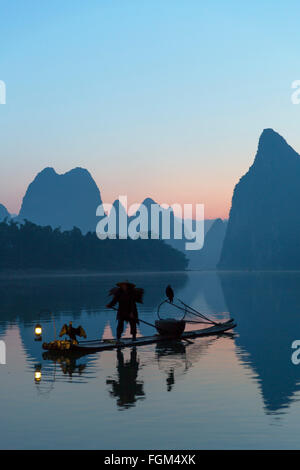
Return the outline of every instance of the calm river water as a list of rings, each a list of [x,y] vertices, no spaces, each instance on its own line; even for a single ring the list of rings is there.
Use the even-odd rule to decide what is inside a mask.
[[[300,414],[300,367],[291,362],[293,340],[300,339],[300,273],[212,273],[189,272],[190,273],[105,275],[96,277],[70,277],[34,278],[0,281],[0,339],[6,343],[7,365],[0,365],[0,432],[2,449],[250,449],[299,448]],[[115,332],[115,312],[106,310],[107,292],[119,279],[128,278],[145,289],[145,301],[139,309],[141,319],[152,322],[157,318],[157,306],[163,299],[166,285],[171,284],[175,291],[175,296],[216,319],[234,317],[238,324],[233,334],[195,339],[192,344],[177,343],[124,349],[120,351],[108,351],[71,360],[63,357],[54,357],[42,351],[41,343],[34,341],[34,326],[38,321],[43,326],[43,341],[50,341],[63,324],[72,320],[75,326],[82,324],[90,338],[111,337]],[[151,327],[140,324],[140,335],[148,335],[154,333]]]

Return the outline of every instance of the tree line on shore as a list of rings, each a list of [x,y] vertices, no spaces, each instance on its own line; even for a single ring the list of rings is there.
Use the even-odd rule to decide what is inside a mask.
[[[77,270],[86,269],[100,271],[115,271],[126,270],[151,271],[186,270],[188,262],[184,254],[168,245],[162,240],[150,239],[111,239],[99,240],[96,234],[90,232],[85,235],[76,227],[69,231],[61,231],[59,227],[54,229],[49,226],[39,226],[27,220],[22,224],[6,220],[0,223],[0,269],[54,269]]]

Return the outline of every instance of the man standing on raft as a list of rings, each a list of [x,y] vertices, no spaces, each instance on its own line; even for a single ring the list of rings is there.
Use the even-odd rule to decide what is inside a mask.
[[[113,308],[118,302],[118,309],[117,318],[118,322],[117,329],[117,341],[119,341],[123,332],[124,328],[124,321],[129,322],[130,326],[130,331],[132,335],[132,338],[135,342],[136,338],[136,325],[139,324],[138,313],[136,303],[143,303],[143,299],[144,289],[136,288],[135,284],[131,283],[127,280],[122,282],[117,283],[117,286],[110,290],[109,295],[113,295],[113,299],[110,303],[105,306],[108,308]]]

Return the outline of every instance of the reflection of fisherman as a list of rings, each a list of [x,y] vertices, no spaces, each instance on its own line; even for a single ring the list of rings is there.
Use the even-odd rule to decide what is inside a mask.
[[[124,362],[124,357],[123,353],[120,348],[117,351],[117,362],[118,380],[107,380],[106,384],[111,384],[112,388],[111,395],[118,398],[117,404],[122,407],[128,408],[131,406],[133,406],[137,399],[136,397],[143,397],[145,394],[143,390],[143,383],[138,383],[137,380],[139,365],[137,358],[136,348],[135,347],[131,349],[130,357],[130,361]]]
[[[168,376],[166,380],[167,386],[167,390],[168,392],[172,390],[174,383],[175,385],[175,379],[174,370],[175,369],[171,368],[168,373]]]
[[[110,293],[113,297],[112,301],[105,307],[111,308],[118,303],[118,311],[117,318],[118,322],[117,329],[117,340],[120,340],[122,333],[124,329],[124,321],[129,322],[130,326],[131,333],[134,341],[136,338],[136,324],[139,323],[136,302],[142,303],[143,293],[143,289],[139,289],[135,287],[135,285],[127,281],[117,283],[117,287],[111,289]]]
[[[156,356],[158,363],[159,368],[164,371],[167,375],[166,381],[167,387],[167,391],[170,392],[172,391],[175,383],[175,370],[183,366],[182,365],[186,367],[186,346],[180,342],[165,342],[162,344],[157,343],[156,348]]]

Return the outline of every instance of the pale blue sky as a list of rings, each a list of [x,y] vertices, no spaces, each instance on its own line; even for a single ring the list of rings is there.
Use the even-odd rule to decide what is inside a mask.
[[[110,202],[120,194],[127,194],[130,202],[138,202],[148,195],[160,202],[205,203],[207,217],[227,216],[234,185],[253,161],[259,136],[263,128],[271,127],[283,135],[296,150],[300,151],[300,107],[291,103],[291,82],[300,78],[300,4],[295,1],[215,1],[203,2],[199,0],[43,0],[0,0],[0,79],[7,83],[7,105],[0,105],[1,165],[0,202],[16,213],[27,185],[44,166],[52,166],[60,173],[78,165],[89,169],[98,184],[105,202]]]

